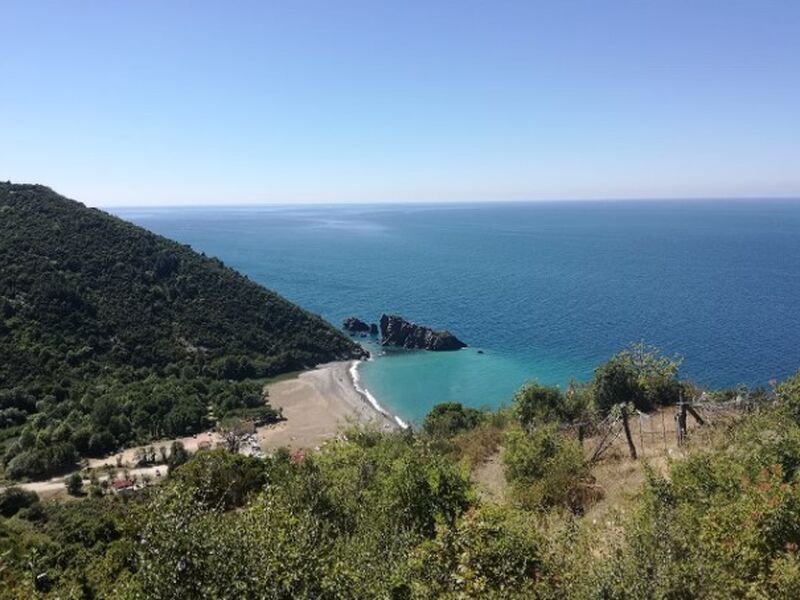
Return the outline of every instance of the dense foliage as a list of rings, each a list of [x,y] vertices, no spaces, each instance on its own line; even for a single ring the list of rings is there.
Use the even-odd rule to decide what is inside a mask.
[[[514,412],[521,425],[525,428],[529,428],[537,424],[552,422],[561,423],[576,423],[588,418],[593,410],[592,397],[587,387],[572,382],[566,392],[562,393],[558,387],[546,386],[533,382],[526,384],[514,395]]]
[[[581,494],[582,488],[589,476],[589,471],[581,445],[577,439],[560,434],[556,425],[548,424],[536,428],[531,432],[513,427],[506,435],[503,459],[506,466],[506,477],[514,488],[515,495],[521,504],[529,508],[545,508],[556,506],[566,507],[578,512],[582,509]]]
[[[800,373],[759,396],[751,408],[657,468],[644,465],[645,479],[600,520],[582,516],[601,499],[583,443],[585,431],[630,404],[641,410],[677,402],[689,388],[677,375],[679,361],[640,343],[612,357],[587,385],[571,384],[566,391],[531,383],[520,389],[510,409],[479,411],[451,402],[433,408],[420,433],[354,430],[314,451],[292,453],[282,448],[266,459],[247,457],[222,449],[189,455],[178,441],[161,451],[169,469],[166,482],[119,496],[93,471],[87,487],[77,472],[64,480],[69,502],[40,502],[38,494],[13,486],[0,491],[0,598],[390,598],[394,599],[533,598],[797,598],[800,591]],[[359,349],[329,326],[208,258],[37,187],[0,185],[0,437],[8,477],[38,476],[71,467],[78,456],[102,455],[124,444],[193,432],[210,424],[274,418],[261,393],[259,378],[333,358],[359,355]],[[504,494],[487,496],[475,477],[483,463],[498,466]],[[709,393],[709,400],[736,400],[740,390]]]
[[[475,428],[482,420],[484,416],[482,412],[476,409],[465,407],[459,402],[446,402],[434,406],[425,418],[423,425],[425,432],[433,436],[451,436],[459,432]]]
[[[355,430],[315,452],[292,454],[284,450],[267,459],[245,457],[222,450],[202,452],[174,469],[165,484],[125,497],[109,495],[64,503],[39,504],[35,495],[12,489],[0,496],[6,517],[0,521],[0,597],[143,598],[518,598],[795,598],[800,591],[800,423],[793,412],[800,399],[797,376],[778,387],[778,398],[711,432],[710,436],[659,472],[646,466],[646,482],[602,521],[580,515],[593,501],[580,491],[591,477],[576,437],[551,420],[528,425],[487,413],[470,429],[421,435]],[[482,499],[459,464],[438,451],[443,437],[476,439],[477,431],[502,429],[506,473],[514,492],[506,503]],[[450,406],[434,411],[438,416],[457,410]],[[518,405],[505,412],[519,415]]]
[[[681,361],[680,357],[668,357],[661,354],[658,349],[642,343],[636,343],[615,355],[608,361],[596,369],[592,384],[595,405],[600,411],[607,412],[613,405],[621,403],[629,403],[639,410],[648,411],[657,406],[673,404],[679,401],[684,385],[676,378]]]
[[[264,412],[258,379],[331,360],[360,356],[363,350],[328,324],[210,258],[116,218],[64,198],[41,186],[0,184],[0,444],[5,444],[3,461],[8,477],[43,476],[72,466],[78,456],[99,456],[123,445],[164,436],[184,435],[209,427],[209,420],[230,414],[265,419],[275,415]]]

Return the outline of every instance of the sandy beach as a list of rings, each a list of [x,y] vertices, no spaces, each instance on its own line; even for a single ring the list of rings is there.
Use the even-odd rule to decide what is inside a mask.
[[[268,387],[269,401],[272,406],[282,409],[285,421],[257,429],[257,433],[262,449],[268,453],[276,448],[284,446],[294,449],[317,447],[327,440],[334,438],[342,428],[356,423],[373,425],[383,429],[392,429],[398,426],[390,417],[378,412],[370,403],[367,398],[356,390],[349,371],[353,361],[330,363],[300,374],[297,378],[276,383]]]
[[[312,370],[301,373],[298,377],[278,382],[267,386],[270,405],[281,408],[285,421],[261,427],[256,430],[256,439],[264,453],[270,454],[276,449],[284,446],[294,450],[302,448],[317,448],[328,440],[334,439],[342,429],[354,424],[365,424],[388,430],[399,427],[391,417],[378,411],[365,396],[356,390],[350,371],[355,361],[344,361],[325,364]],[[167,472],[164,465],[136,467],[137,453],[147,447],[169,447],[175,439],[168,439],[154,442],[145,446],[133,447],[108,457],[99,459],[89,459],[87,467],[100,470],[106,465],[120,469],[126,469],[130,475],[139,477],[147,475],[155,479]],[[65,475],[42,481],[17,484],[21,487],[47,495],[63,491]],[[196,452],[201,444],[208,442],[214,448],[219,440],[215,432],[206,432],[192,436],[177,438],[189,452]]]

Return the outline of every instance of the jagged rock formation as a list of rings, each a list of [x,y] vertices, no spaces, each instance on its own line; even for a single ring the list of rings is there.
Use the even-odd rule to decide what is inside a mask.
[[[349,317],[343,321],[342,326],[344,330],[349,332],[352,334],[361,334],[363,338],[367,333],[373,336],[377,336],[379,332],[378,325],[374,323],[368,324],[356,317]]]
[[[397,315],[389,315],[383,314],[380,321],[381,344],[385,346],[393,346],[411,349],[422,349],[434,351],[441,351],[456,350],[467,346],[460,340],[448,331],[437,331],[425,326],[414,324]]]
[[[355,317],[349,317],[343,321],[342,325],[343,329],[349,332],[356,333],[363,333],[370,332],[370,325],[363,321]]]

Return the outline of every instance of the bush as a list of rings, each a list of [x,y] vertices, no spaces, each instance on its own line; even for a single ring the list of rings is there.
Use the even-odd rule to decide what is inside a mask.
[[[423,427],[427,434],[438,437],[449,437],[461,431],[472,429],[479,425],[483,418],[483,412],[472,408],[466,408],[457,402],[437,403],[426,416]]]
[[[607,362],[596,369],[592,384],[595,403],[598,409],[605,415],[615,404],[631,403],[640,411],[650,411],[656,406],[673,404],[679,401],[684,388],[677,378],[677,374],[681,361],[679,357],[664,357],[657,348],[639,342],[615,355]]]
[[[780,403],[795,420],[800,423],[800,370],[791,377],[782,382],[776,387],[775,391]]]
[[[440,530],[434,540],[424,542],[412,555],[410,565],[412,575],[409,587],[417,598],[534,597],[533,588],[541,575],[542,567],[543,541],[534,514],[490,505],[462,516],[454,527]]]
[[[242,506],[249,495],[263,488],[267,481],[267,463],[259,459],[229,452],[223,449],[199,453],[173,472],[174,479],[185,487],[193,490],[198,500],[211,507],[230,508]]]
[[[7,518],[14,516],[17,512],[38,502],[39,498],[36,492],[24,490],[23,488],[12,486],[0,493],[0,515]]]
[[[170,473],[175,469],[189,460],[190,455],[181,442],[176,440],[172,442],[170,447],[169,456],[167,460],[168,470]]]
[[[583,506],[581,491],[589,476],[589,470],[584,458],[581,445],[577,440],[561,434],[555,425],[545,425],[537,428],[530,433],[517,428],[510,430],[506,435],[503,459],[506,466],[506,474],[514,489],[514,493],[518,501],[524,506],[532,508],[546,508],[556,506],[562,506],[577,510]]]
[[[515,395],[513,402],[515,417],[525,429],[537,423],[559,422],[564,420],[565,407],[564,397],[559,388],[541,385],[535,382],[525,384]]]
[[[77,496],[81,494],[83,487],[83,481],[79,473],[74,473],[66,478],[65,482],[65,486],[68,493],[73,496]]]

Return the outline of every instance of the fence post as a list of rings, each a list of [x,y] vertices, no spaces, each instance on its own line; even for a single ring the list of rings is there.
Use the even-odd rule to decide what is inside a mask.
[[[684,443],[687,433],[687,406],[682,400],[679,406],[680,410],[677,416],[677,428],[678,444],[681,445]]]
[[[621,412],[623,427],[626,437],[630,454],[632,459],[637,460],[637,454],[635,446],[633,442],[630,430],[627,411],[627,408],[623,405],[621,408]]]
[[[641,456],[644,457],[646,456],[646,452],[644,442],[643,432],[642,425],[642,416],[640,413],[638,416],[639,427],[640,447]]]
[[[698,423],[700,425],[705,425],[705,422],[699,414],[694,408],[693,406],[687,405],[687,410],[695,419]]]

